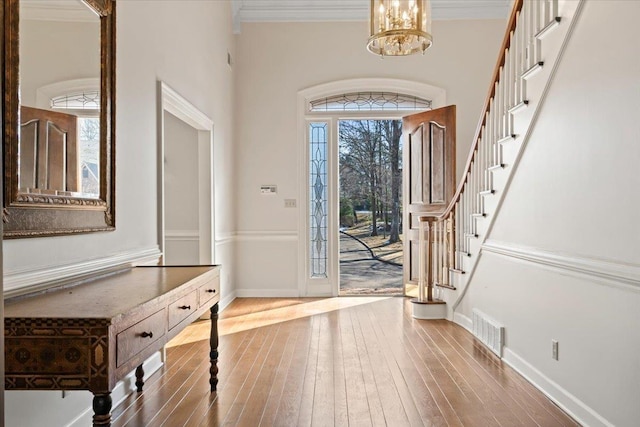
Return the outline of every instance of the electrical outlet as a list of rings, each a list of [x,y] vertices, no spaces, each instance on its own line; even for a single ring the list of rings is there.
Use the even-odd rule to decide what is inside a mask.
[[[296,199],[284,199],[284,207],[287,208],[295,208],[296,206]]]
[[[555,360],[559,360],[559,354],[558,341],[556,340],[552,340],[552,358]]]

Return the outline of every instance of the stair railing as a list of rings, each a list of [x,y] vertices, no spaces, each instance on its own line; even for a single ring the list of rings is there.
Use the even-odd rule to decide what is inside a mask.
[[[502,145],[516,138],[513,129],[513,115],[527,105],[526,88],[527,79],[543,66],[541,58],[541,41],[548,31],[559,24],[558,9],[558,0],[515,0],[489,90],[466,165],[464,174],[447,209],[440,216],[423,216],[419,218],[420,232],[419,256],[421,261],[419,268],[419,301],[432,301],[439,298],[440,288],[455,290],[450,274],[463,274],[463,258],[471,256],[471,238],[478,238],[477,219],[486,216],[484,209],[484,197],[494,192],[491,172],[505,167],[502,161]]]

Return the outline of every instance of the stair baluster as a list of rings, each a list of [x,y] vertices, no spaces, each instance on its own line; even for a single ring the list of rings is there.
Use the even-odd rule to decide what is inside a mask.
[[[558,22],[558,0],[525,1],[515,0],[500,58],[495,70],[490,92],[485,105],[485,112],[479,125],[463,178],[450,204],[441,216],[424,216],[419,219],[420,232],[419,299],[431,301],[433,286],[455,289],[451,274],[464,272],[464,259],[471,254],[471,238],[478,236],[477,221],[486,214],[484,197],[494,193],[493,171],[502,168],[502,145],[514,139],[514,114],[528,103],[526,95],[526,74],[541,65],[542,55],[539,35]]]

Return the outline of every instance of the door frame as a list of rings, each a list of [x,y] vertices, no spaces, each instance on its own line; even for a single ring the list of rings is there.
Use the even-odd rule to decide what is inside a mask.
[[[299,296],[304,297],[338,296],[339,288],[339,233],[337,225],[339,216],[338,189],[338,134],[337,125],[339,119],[399,119],[410,112],[404,111],[322,112],[311,112],[309,107],[311,101],[321,98],[354,92],[398,92],[431,100],[433,109],[446,105],[446,90],[425,83],[396,79],[372,78],[361,78],[336,81],[307,88],[298,92],[298,118],[297,122],[299,147],[298,153],[299,191],[298,244],[298,286]],[[309,174],[308,129],[309,122],[329,122],[327,161],[328,161],[328,218],[327,251],[328,255],[327,266],[327,279],[311,278],[309,272],[309,186],[307,185]]]
[[[163,81],[157,81],[158,105],[158,182],[158,243],[160,250],[163,254],[162,262],[164,265],[164,255],[166,246],[165,223],[165,188],[164,184],[165,176],[164,160],[165,156],[164,113],[168,112],[187,124],[197,130],[198,146],[198,166],[199,198],[200,202],[198,206],[199,230],[198,234],[199,244],[199,263],[205,265],[215,264],[215,193],[213,169],[213,135],[214,125],[212,120]]]

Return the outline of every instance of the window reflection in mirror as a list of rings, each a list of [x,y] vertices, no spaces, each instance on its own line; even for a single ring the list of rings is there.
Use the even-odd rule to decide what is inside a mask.
[[[21,106],[19,154],[19,192],[90,198],[99,198],[100,189],[99,152],[100,142],[99,103],[100,51],[100,18],[89,8],[79,0],[20,0],[20,98]]]

